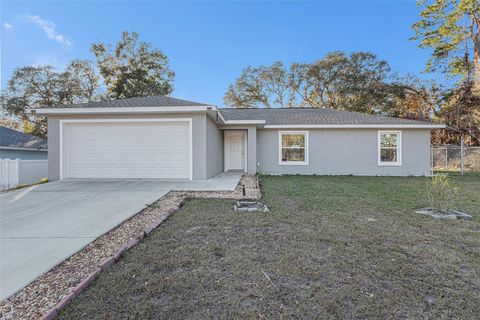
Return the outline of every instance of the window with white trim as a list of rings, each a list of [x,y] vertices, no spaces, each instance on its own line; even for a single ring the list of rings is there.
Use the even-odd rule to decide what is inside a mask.
[[[279,164],[284,165],[308,165],[308,131],[279,131]]]
[[[378,131],[378,165],[401,165],[401,131]]]

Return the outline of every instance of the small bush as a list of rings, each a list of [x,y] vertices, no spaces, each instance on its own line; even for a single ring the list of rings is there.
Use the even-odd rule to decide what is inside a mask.
[[[451,185],[447,174],[437,174],[430,179],[427,183],[427,194],[429,203],[432,208],[440,212],[446,213],[452,209],[453,201],[455,197],[457,192],[457,188]]]
[[[47,183],[48,182],[48,178],[44,177],[40,179],[39,182],[40,184],[44,183]]]

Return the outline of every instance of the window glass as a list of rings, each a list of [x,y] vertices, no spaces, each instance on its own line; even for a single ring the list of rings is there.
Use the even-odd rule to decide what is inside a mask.
[[[282,147],[304,147],[305,145],[305,136],[302,134],[283,134],[282,137]]]
[[[381,147],[397,147],[397,134],[393,133],[382,133],[381,136]]]
[[[381,162],[397,162],[397,152],[396,148],[394,149],[386,148],[382,148],[381,151]]]
[[[380,143],[379,148],[379,164],[399,164],[399,134],[395,132],[381,132],[379,142]]]
[[[306,162],[305,150],[306,140],[306,135],[303,133],[281,133],[281,162]]]
[[[293,149],[287,148],[289,149],[282,149],[282,160],[283,162],[296,161],[304,162],[305,160],[305,150],[303,149]]]

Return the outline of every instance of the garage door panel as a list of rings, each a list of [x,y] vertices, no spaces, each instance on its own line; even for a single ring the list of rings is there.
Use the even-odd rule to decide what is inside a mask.
[[[64,157],[65,177],[76,178],[190,178],[190,149],[189,122],[176,122],[108,123],[77,123],[65,124],[65,146]]]

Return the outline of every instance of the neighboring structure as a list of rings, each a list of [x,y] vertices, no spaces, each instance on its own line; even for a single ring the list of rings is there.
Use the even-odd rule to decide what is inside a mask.
[[[231,170],[243,170],[249,173],[281,174],[354,175],[393,175],[398,176],[430,174],[430,129],[445,128],[441,124],[327,109],[298,108],[292,109],[219,109],[214,106],[162,96],[153,96],[31,110],[35,113],[48,117],[49,180],[71,178],[158,178],[181,179],[207,179],[221,172]]]
[[[4,127],[0,127],[0,158],[6,159],[39,160],[47,160],[47,140],[43,138],[38,137]]]

